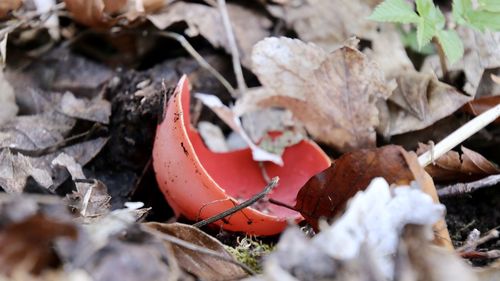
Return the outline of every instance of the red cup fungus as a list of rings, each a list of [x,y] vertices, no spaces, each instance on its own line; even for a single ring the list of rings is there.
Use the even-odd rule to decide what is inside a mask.
[[[224,153],[216,153],[209,150],[198,133],[190,124],[189,106],[190,102],[190,93],[187,77],[183,76],[164,110],[164,118],[158,126],[153,151],[153,164],[158,183],[167,200],[177,216],[181,215],[191,220],[202,220],[218,214],[228,209],[262,191],[266,185],[259,164],[253,160],[251,150],[246,149]],[[263,164],[270,178],[278,175],[281,181],[268,196],[276,200],[293,206],[298,192],[309,178],[330,166],[330,160],[313,141],[304,140],[299,143],[285,149],[283,156],[284,165],[281,167],[272,163]],[[303,219],[298,212],[266,202],[259,202],[215,223],[225,229],[259,235],[271,235],[279,233],[286,227],[288,220],[299,221]]]

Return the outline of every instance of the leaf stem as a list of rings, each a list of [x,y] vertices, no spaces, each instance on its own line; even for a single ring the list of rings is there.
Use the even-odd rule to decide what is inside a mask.
[[[432,41],[437,49],[440,63],[443,77],[443,81],[449,81],[449,72],[446,60],[446,56],[444,52],[444,50],[438,40],[437,40],[435,36]]]

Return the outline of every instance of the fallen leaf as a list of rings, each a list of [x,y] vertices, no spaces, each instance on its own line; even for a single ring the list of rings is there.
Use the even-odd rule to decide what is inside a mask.
[[[87,263],[82,266],[87,271],[94,281],[122,280],[123,281],[148,280],[156,281],[167,280],[173,276],[177,275],[180,280],[187,280],[181,278],[184,274],[177,269],[176,271],[171,263],[171,259],[163,249],[160,241],[145,241],[141,243],[117,239],[111,241],[88,258]]]
[[[216,8],[201,4],[181,2],[176,2],[167,6],[162,10],[154,14],[148,14],[147,17],[157,28],[162,30],[177,22],[186,22],[188,26],[186,34],[191,37],[201,35],[215,47],[221,47],[231,54],[231,48],[227,40],[227,36],[225,32],[219,10]],[[265,16],[252,9],[234,4],[228,3],[227,8],[233,30],[237,44],[240,50],[240,59],[245,66],[250,67],[251,62],[250,57],[253,45],[270,34],[269,29],[273,23]]]
[[[0,211],[2,215],[2,225],[0,228],[0,273],[6,274],[10,274],[18,270],[22,270],[30,272],[34,274],[38,274],[47,269],[59,265],[60,260],[53,247],[54,243],[62,238],[77,239],[77,230],[66,210],[62,205],[52,205],[51,208],[42,208],[35,203],[32,199],[17,197],[4,197],[0,204]]]
[[[159,0],[135,1],[121,0],[116,1],[112,0],[65,0],[66,6],[76,21],[85,25],[93,27],[109,27],[117,23],[122,19],[126,19],[129,22],[135,21],[138,17],[161,8],[167,4],[165,1]]]
[[[379,103],[378,105],[380,112],[380,124],[377,129],[378,132],[387,137],[408,132],[419,130],[429,126],[433,124],[437,121],[450,115],[464,104],[472,98],[461,93],[454,88],[444,83],[440,82],[437,78],[430,74],[419,73],[413,70],[401,74],[396,77],[397,87],[386,103]]]
[[[37,158],[33,158],[34,163],[39,167],[47,171],[51,172],[54,183],[50,191],[55,191],[68,177],[68,173],[62,171],[56,167],[51,165],[52,161],[58,156],[62,153],[66,154],[75,160],[79,165],[83,166],[92,160],[102,149],[106,144],[109,138],[102,137],[90,140],[74,144],[75,145],[68,146],[61,149],[56,152],[45,155]]]
[[[449,67],[452,70],[458,70],[464,72],[466,80],[463,90],[473,97],[479,97],[491,95],[490,89],[494,84],[489,77],[489,74],[500,74],[500,33],[488,31],[480,32],[465,26],[458,26],[457,31],[464,44],[464,56],[461,61]],[[427,58],[422,67],[423,72],[430,70],[436,73],[441,73],[441,69],[438,56],[436,55]],[[490,84],[489,86],[481,85],[486,83]]]
[[[270,161],[278,165],[283,166],[283,161],[280,155],[274,154],[267,151],[254,144],[248,136],[242,126],[239,118],[234,114],[232,110],[223,104],[217,96],[198,93],[194,96],[200,100],[203,104],[207,106],[216,113],[218,117],[222,119],[231,129],[239,134],[251,150],[252,152],[252,156],[255,161]]]
[[[84,220],[89,217],[94,219],[107,213],[110,211],[110,202],[111,198],[108,193],[107,188],[102,182],[96,180],[89,182],[81,182],[86,179],[86,177],[83,172],[82,166],[76,162],[74,158],[64,153],[60,153],[51,163],[51,165],[65,167],[69,172],[73,181],[75,181],[76,190],[72,194],[68,195],[69,205],[79,212],[80,215]]]
[[[172,248],[175,256],[181,268],[194,275],[199,279],[204,280],[237,280],[247,275],[240,267],[234,264],[203,253],[188,249],[176,244],[167,242]],[[145,226],[180,239],[185,241],[216,252],[230,259],[234,259],[225,249],[223,245],[219,241],[203,232],[197,228],[189,225],[177,223],[167,224],[151,222],[144,224]]]
[[[23,1],[21,0],[2,0],[0,3],[0,19],[6,17],[10,12],[15,10],[21,6]]]
[[[268,5],[267,7],[270,13],[279,18],[283,19],[287,25],[295,30],[301,40],[315,43],[327,51],[330,52],[337,48],[342,46],[342,42],[353,36],[357,36],[368,39],[375,38],[377,33],[377,23],[366,19],[371,13],[372,8],[371,3],[364,1],[321,0],[305,0],[303,1],[292,1],[279,5]]]
[[[489,96],[477,98],[465,104],[462,109],[466,112],[474,116],[476,116],[486,111],[499,104],[500,104],[500,95],[496,95],[498,96]],[[497,118],[493,123],[500,124],[500,118]]]
[[[264,109],[257,109],[241,116],[242,124],[243,127],[253,141],[258,142],[270,132],[282,132],[288,130],[292,130],[301,131],[305,137],[307,135],[302,126],[300,126],[294,122],[292,113],[290,111],[276,108],[268,108]]]
[[[375,132],[374,127],[378,125],[378,111],[375,104],[387,98],[391,93],[391,89],[387,84],[383,74],[374,63],[369,61],[362,53],[350,47],[345,46],[329,54],[312,44],[307,44],[295,39],[283,38],[268,38],[255,45],[252,56],[254,71],[263,85],[266,92],[259,97],[254,102],[263,107],[275,106],[287,108],[302,122],[307,130],[315,139],[328,144],[341,151],[347,151],[358,148],[375,146]]]
[[[20,154],[15,155],[8,149],[2,149],[0,152],[0,188],[1,186],[6,193],[22,193],[24,189],[28,177],[32,177],[37,183],[46,188],[49,188],[53,183],[50,172],[36,167],[33,163],[33,159]]]
[[[65,0],[66,7],[70,12],[75,20],[83,24],[90,26],[95,26],[112,25],[111,19],[111,15],[120,11],[126,4],[128,0],[121,0],[117,1],[109,0]]]
[[[25,188],[27,178],[31,176],[37,183],[53,192],[67,179],[68,173],[51,166],[51,162],[61,153],[65,153],[74,158],[79,165],[84,165],[94,158],[95,156],[107,142],[107,138],[98,138],[89,141],[78,143],[74,145],[63,148],[56,152],[37,157],[28,157],[20,153],[14,154],[8,149],[2,149],[0,153],[0,181],[0,185],[5,191],[15,193],[21,193]]]
[[[80,119],[107,124],[109,123],[109,118],[111,114],[111,103],[99,97],[92,100],[88,100],[83,98],[77,98],[70,92],[66,92],[62,97],[60,104],[61,111],[68,116]]]
[[[389,184],[408,185],[413,181],[418,184],[419,188],[431,197],[435,203],[439,203],[437,193],[431,177],[427,175],[418,162],[416,155],[408,152],[399,146],[389,145],[380,148],[360,150],[346,153],[332,163],[330,167],[310,179],[298,193],[295,207],[314,228],[318,229],[318,220],[322,218],[331,219],[343,211],[348,200],[352,198],[358,191],[365,189],[374,178],[382,176]],[[436,222],[435,228],[437,235],[436,244],[452,249],[451,240],[444,219]]]
[[[338,214],[343,211],[348,200],[354,196],[357,192],[366,188],[374,177],[381,177],[391,184],[409,184],[414,177],[407,164],[403,156],[406,152],[403,148],[393,145],[383,147],[372,149],[364,149],[346,153],[334,161],[330,167],[313,177],[302,187],[297,196],[297,202],[294,208],[302,213],[308,222],[316,228],[318,227],[318,219],[323,218],[333,218]]]
[[[14,91],[12,87],[5,77],[3,72],[0,68],[0,127],[5,123],[14,117],[15,117],[18,111],[18,107],[15,101],[15,95]]]
[[[64,138],[70,131],[73,127],[76,121],[72,118],[53,111],[42,114],[36,115],[19,116],[0,126],[0,148],[9,148],[27,151],[39,151],[50,147],[62,142]]]
[[[480,154],[472,150],[466,148],[462,146],[461,148],[463,153],[461,156],[458,152],[452,150],[435,160],[435,163],[425,167],[425,169],[432,177],[436,182],[467,182],[476,180],[491,175],[500,173],[500,169],[496,165],[489,161]],[[431,148],[427,145],[419,143],[419,147],[416,154],[421,154]]]

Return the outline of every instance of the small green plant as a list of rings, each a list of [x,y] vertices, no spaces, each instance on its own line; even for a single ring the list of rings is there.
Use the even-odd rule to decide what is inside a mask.
[[[457,33],[451,29],[445,29],[446,24],[446,20],[442,12],[434,4],[432,0],[416,0],[416,12],[406,0],[386,0],[378,5],[368,19],[382,22],[411,23],[416,25],[417,43],[420,50],[432,40],[440,52],[441,58],[443,52],[451,64],[455,63],[463,56],[464,48],[462,43]],[[495,31],[500,30],[500,0],[476,0],[473,4],[473,0],[453,0],[453,16],[454,20],[457,24],[466,25],[480,31],[488,29]],[[442,62],[444,73],[446,70],[443,57]]]
[[[256,272],[262,272],[261,262],[262,258],[270,253],[274,250],[274,246],[266,244],[252,236],[247,236],[242,239],[238,237],[237,241],[238,245],[235,247],[225,246],[226,250],[232,254],[237,260],[245,264],[249,267]]]

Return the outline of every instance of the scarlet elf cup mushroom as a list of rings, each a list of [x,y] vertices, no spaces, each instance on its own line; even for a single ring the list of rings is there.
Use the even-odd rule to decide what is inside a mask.
[[[153,165],[159,186],[177,216],[183,216],[191,220],[202,220],[218,214],[228,209],[262,191],[266,184],[258,163],[253,160],[251,150],[246,149],[224,153],[214,153],[207,148],[197,131],[190,124],[189,106],[190,102],[189,82],[184,75],[179,82],[173,95],[165,106],[163,118],[158,126],[153,151]],[[330,166],[330,160],[313,141],[304,140],[299,143],[285,149],[283,156],[284,165],[281,167],[272,163],[263,163],[269,177],[279,176],[280,182],[268,196],[276,200],[293,206],[298,192],[309,178]],[[299,221],[303,219],[299,213],[267,202],[260,202],[257,207],[248,207],[215,223],[225,229],[259,235],[272,235],[281,232],[286,226],[288,220]]]

